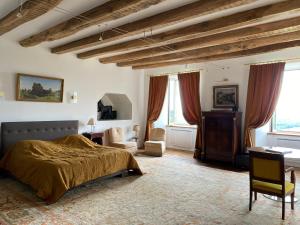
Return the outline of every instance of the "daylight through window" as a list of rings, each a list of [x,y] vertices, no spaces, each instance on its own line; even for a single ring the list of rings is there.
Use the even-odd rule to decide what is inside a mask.
[[[300,94],[299,88],[300,80],[300,70],[294,70],[292,71],[285,71],[283,79],[282,87],[280,95],[276,109],[273,117],[272,126],[272,131],[279,132],[300,132],[300,102],[299,104]]]

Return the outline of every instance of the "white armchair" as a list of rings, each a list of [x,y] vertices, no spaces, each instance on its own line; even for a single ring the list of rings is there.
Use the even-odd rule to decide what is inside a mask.
[[[154,128],[150,130],[150,136],[149,140],[145,142],[145,149],[144,153],[148,155],[161,157],[165,151],[166,149],[166,143],[165,145],[166,137],[166,133],[164,129],[160,128]]]
[[[135,142],[124,141],[124,133],[122,128],[116,127],[118,128],[110,128],[108,132],[109,136],[109,145],[113,147],[120,148],[124,149],[132,153],[135,153],[137,150],[137,143]]]

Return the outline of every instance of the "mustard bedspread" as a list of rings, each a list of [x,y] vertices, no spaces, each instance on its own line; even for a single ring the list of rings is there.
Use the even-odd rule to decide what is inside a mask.
[[[37,195],[49,203],[56,202],[65,192],[71,188],[100,177],[112,174],[122,170],[128,169],[133,170],[136,174],[143,175],[134,157],[127,151],[120,149],[97,145],[81,135],[73,135],[54,141],[41,141],[35,140],[19,142],[5,154],[0,163],[0,167],[8,171],[14,176],[22,182],[30,185],[33,189],[37,191]]]

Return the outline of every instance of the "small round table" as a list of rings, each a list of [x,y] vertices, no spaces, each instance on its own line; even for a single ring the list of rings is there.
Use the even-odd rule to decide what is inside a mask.
[[[263,195],[263,196],[274,201],[281,202],[282,202],[282,198],[275,196],[264,194]],[[286,196],[285,198],[285,202],[287,203],[291,203],[291,198],[290,196]],[[296,198],[294,198],[294,202],[296,202],[299,200]]]

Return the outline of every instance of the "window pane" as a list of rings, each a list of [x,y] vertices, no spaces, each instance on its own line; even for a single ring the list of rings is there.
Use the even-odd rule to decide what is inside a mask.
[[[177,78],[171,78],[170,81],[169,85],[170,89],[169,96],[170,96],[169,113],[169,124],[172,125],[188,125],[188,124],[184,118],[182,112],[182,108],[180,94],[179,87],[179,83]]]
[[[167,125],[180,125],[189,126],[189,125],[184,118],[182,112],[182,108],[180,96],[179,86],[179,82],[176,75],[169,78],[169,81],[168,88],[167,92],[161,114],[160,114],[159,118],[154,124],[155,127],[163,127]]]
[[[277,131],[296,132],[300,132],[300,106],[299,102],[300,96],[299,88],[300,80],[300,70],[296,70],[292,71],[285,71],[284,75],[282,87],[279,99],[274,117],[274,130]]]

